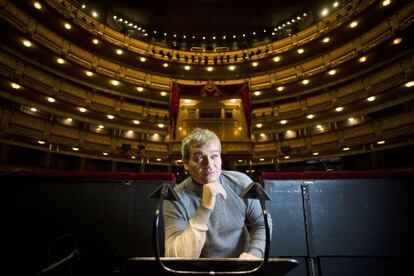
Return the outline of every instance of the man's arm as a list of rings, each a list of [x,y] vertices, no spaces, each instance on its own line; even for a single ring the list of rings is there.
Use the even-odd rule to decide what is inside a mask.
[[[198,258],[204,245],[208,229],[207,224],[211,213],[214,208],[216,200],[216,196],[219,195],[226,199],[227,195],[222,185],[218,182],[203,184],[203,192],[200,205],[188,223],[184,218],[184,205],[179,205],[183,208],[180,209],[178,203],[167,202],[164,206],[165,238],[166,243],[165,250],[165,256],[170,257]]]
[[[253,199],[248,199],[248,207],[246,215],[247,219],[246,222],[246,226],[249,232],[250,238],[249,246],[247,253],[248,253],[257,257],[263,257],[265,248],[266,238],[265,226],[264,219],[261,206],[259,200]],[[272,232],[272,220],[269,213],[268,215],[268,219],[270,231],[270,236]]]
[[[207,225],[208,220],[211,213],[211,210],[202,206],[199,207],[193,216],[189,221],[186,220],[176,203],[168,202],[164,202],[165,242],[165,256],[168,257],[193,258],[198,258],[200,255],[206,239]]]

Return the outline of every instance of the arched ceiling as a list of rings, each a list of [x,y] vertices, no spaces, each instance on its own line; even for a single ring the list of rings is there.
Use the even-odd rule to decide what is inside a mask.
[[[84,9],[95,9],[99,14],[100,21],[118,30],[148,41],[166,44],[170,47],[184,50],[196,46],[212,47],[223,46],[233,49],[241,49],[251,47],[255,44],[275,40],[307,27],[319,19],[314,14],[325,5],[322,0],[314,1],[300,0],[282,1],[260,0],[243,3],[235,0],[181,0],[177,1],[155,0],[135,1],[131,0],[111,1],[86,0],[80,3],[85,5]],[[332,1],[325,6],[332,8]],[[122,18],[123,22],[118,21]],[[124,24],[126,19],[128,23]]]

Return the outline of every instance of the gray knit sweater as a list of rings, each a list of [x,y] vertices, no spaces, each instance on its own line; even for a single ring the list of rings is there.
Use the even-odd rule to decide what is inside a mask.
[[[255,199],[242,199],[239,194],[253,181],[246,175],[236,171],[222,171],[219,179],[227,194],[227,199],[217,196],[215,207],[211,210],[200,205],[203,186],[196,183],[190,176],[174,188],[179,197],[180,201],[164,201],[163,209],[165,229],[165,256],[170,257],[190,258],[207,257],[218,257],[237,258],[243,252],[247,252],[258,257],[263,257],[265,244],[265,226],[259,201]],[[273,226],[269,215],[269,227]]]

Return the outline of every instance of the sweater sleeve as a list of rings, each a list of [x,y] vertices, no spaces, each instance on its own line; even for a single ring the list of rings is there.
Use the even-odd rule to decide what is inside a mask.
[[[259,201],[250,199],[248,201],[247,219],[246,226],[248,230],[250,238],[249,246],[247,252],[255,256],[260,257],[264,256],[265,245],[266,241],[265,226],[264,219]],[[272,227],[273,229],[272,220],[270,214],[268,214],[268,223],[269,221],[270,235],[272,232]]]
[[[165,256],[168,257],[191,258],[198,258],[200,255],[206,239],[206,233],[208,229],[207,225],[211,212],[211,210],[200,205],[192,217],[191,217],[188,222],[183,214],[182,206],[178,205],[178,203],[164,202],[164,212],[165,234]]]

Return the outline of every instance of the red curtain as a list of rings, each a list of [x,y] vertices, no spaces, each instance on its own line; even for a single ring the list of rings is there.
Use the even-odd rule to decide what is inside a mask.
[[[244,112],[246,121],[247,129],[247,135],[249,139],[251,135],[251,111],[252,113],[250,102],[250,96],[249,87],[247,83],[243,86],[242,90],[241,95],[243,107]]]
[[[177,84],[177,83],[174,82],[172,85],[171,95],[170,100],[170,124],[172,131],[171,130],[172,135],[172,139],[175,139],[176,135],[176,124],[178,116],[179,106],[179,88]]]

